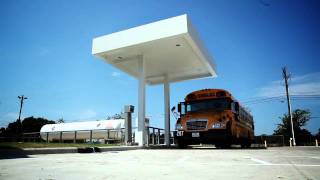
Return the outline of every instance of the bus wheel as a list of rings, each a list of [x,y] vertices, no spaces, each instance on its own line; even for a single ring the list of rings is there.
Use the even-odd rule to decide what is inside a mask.
[[[251,142],[252,142],[250,133],[248,130],[248,137],[247,135],[248,138],[246,142],[247,149],[248,148],[252,147],[251,146]]]
[[[178,140],[177,144],[178,142],[178,148],[182,149],[186,149],[187,148],[187,144],[182,140]]]
[[[231,144],[229,143],[219,143],[215,144],[215,147],[219,149],[227,149],[231,147]]]
[[[246,145],[247,148],[250,148],[251,146],[251,141],[252,140],[248,139]]]
[[[215,147],[218,149],[222,148],[222,144],[215,144]]]
[[[227,149],[231,148],[231,144],[229,143],[227,143],[223,145],[223,148]]]
[[[241,148],[250,148],[251,147],[251,143],[250,139],[244,139],[242,140],[240,146],[241,144]]]
[[[241,142],[240,146],[242,147],[240,148],[246,148],[247,146],[247,141],[249,140],[245,139],[242,139]]]

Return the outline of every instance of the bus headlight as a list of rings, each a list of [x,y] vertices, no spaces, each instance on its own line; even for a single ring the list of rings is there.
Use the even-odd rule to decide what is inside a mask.
[[[179,130],[183,129],[183,126],[180,124],[176,124],[176,129]]]

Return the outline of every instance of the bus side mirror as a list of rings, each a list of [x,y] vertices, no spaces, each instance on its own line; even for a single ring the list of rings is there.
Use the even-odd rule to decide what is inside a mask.
[[[176,108],[174,105],[171,109],[171,112],[173,112],[177,109]]]

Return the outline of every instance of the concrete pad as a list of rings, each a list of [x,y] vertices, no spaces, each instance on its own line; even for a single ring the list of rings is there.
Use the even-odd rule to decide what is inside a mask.
[[[224,150],[211,148],[207,149],[187,149],[183,150],[175,149],[164,150],[147,149],[143,149],[131,151],[113,151],[101,153],[79,154],[62,154],[32,155],[28,158],[0,160],[0,179],[300,179],[320,179],[320,149],[315,147],[311,148],[298,147],[294,148],[273,148],[257,150],[258,149],[236,149]]]

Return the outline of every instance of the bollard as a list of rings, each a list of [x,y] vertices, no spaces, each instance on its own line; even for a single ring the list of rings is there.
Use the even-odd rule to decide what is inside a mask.
[[[152,144],[155,145],[155,128],[152,128]]]
[[[158,129],[158,136],[157,137],[158,145],[160,145],[160,129]]]
[[[318,140],[316,138],[315,143],[316,143],[316,147],[318,147]]]
[[[149,127],[146,128],[147,132],[146,135],[147,133],[147,139],[146,137],[147,142],[147,146],[148,148],[150,144],[149,139],[150,141],[150,134]]]
[[[290,143],[290,147],[292,147],[292,138],[290,138],[289,143]]]
[[[264,140],[264,147],[267,148],[267,142],[268,141]]]
[[[175,145],[175,135],[173,131],[172,133],[172,138],[173,136],[172,140],[173,138],[173,143],[171,144]]]

